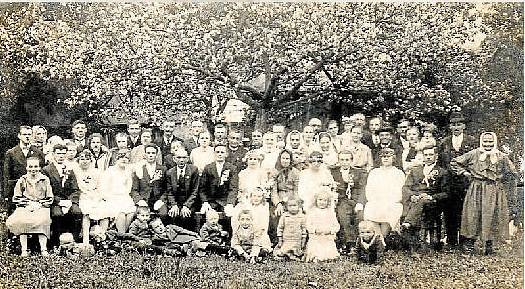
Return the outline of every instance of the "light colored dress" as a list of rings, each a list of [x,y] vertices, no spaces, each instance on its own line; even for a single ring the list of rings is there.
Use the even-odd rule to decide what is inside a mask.
[[[39,172],[35,179],[31,179],[27,174],[22,176],[17,182],[14,189],[13,202],[19,205],[13,213],[6,221],[7,228],[15,235],[26,234],[43,234],[49,238],[51,221],[49,207],[53,201],[53,196],[49,178]],[[33,206],[21,206],[28,201],[33,202],[37,202],[41,205]]]
[[[326,166],[322,165],[318,171],[308,168],[304,170],[300,173],[298,184],[298,194],[299,198],[303,200],[303,208],[306,212],[313,204],[314,199],[314,195],[321,190],[323,186],[330,186],[334,184],[334,180],[330,171]],[[332,199],[333,200],[337,199],[337,195],[338,194],[334,193]],[[332,204],[333,202],[329,202]]]
[[[110,209],[109,216],[113,218],[118,216],[121,213],[127,214],[134,213],[136,209],[134,202],[130,195],[132,184],[132,171],[129,169],[121,170],[115,166],[111,166],[106,171],[102,173],[100,183],[100,191]]]
[[[270,215],[268,202],[264,201],[263,203],[256,206],[249,204],[239,204],[234,208],[235,212],[231,219],[231,224],[232,228],[239,228],[238,215],[241,211],[245,210],[249,210],[252,212],[253,220],[253,229],[257,237],[257,245],[266,250],[271,252],[272,245],[268,234],[269,220]]]
[[[397,231],[399,227],[399,221],[403,211],[403,207],[401,202],[402,198],[402,189],[405,179],[405,175],[400,169],[393,167],[382,167],[376,168],[370,171],[365,189],[365,194],[367,202],[364,209],[364,219],[379,223],[384,222],[389,223],[393,231]]]
[[[214,148],[210,146],[209,146],[205,148],[201,147],[198,147],[193,149],[190,154],[190,159],[191,163],[197,167],[200,174],[201,173],[202,173],[206,165],[207,165],[215,161],[215,155]]]
[[[254,169],[250,168],[247,168],[240,171],[238,175],[238,187],[239,189],[237,197],[237,203],[245,203],[249,202],[250,193],[254,191],[259,187],[263,187],[267,182],[268,178],[266,171],[262,169],[258,168]]]
[[[337,220],[335,210],[331,207],[323,209],[313,207],[306,213],[306,226],[309,238],[306,248],[305,257],[306,262],[313,261],[322,261],[336,259],[339,255],[335,242],[336,234],[339,230],[340,226]],[[326,230],[330,231],[330,234],[319,233],[319,231],[326,231]]]
[[[75,172],[77,183],[80,190],[79,206],[84,215],[89,215],[89,219],[96,220],[104,219],[111,216],[110,209],[99,189],[100,182],[101,170],[92,168],[85,170],[78,168]]]

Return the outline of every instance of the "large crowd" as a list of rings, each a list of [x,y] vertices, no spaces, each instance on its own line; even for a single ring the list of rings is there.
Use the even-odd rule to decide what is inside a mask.
[[[201,120],[192,120],[189,137],[182,138],[173,120],[163,121],[161,137],[154,138],[154,132],[132,119],[127,123],[127,133],[116,133],[113,143],[105,143],[108,138],[97,132],[89,134],[87,124],[79,119],[71,124],[72,139],[49,136],[44,126],[21,126],[18,134],[19,144],[5,153],[3,190],[8,214],[6,224],[10,233],[19,243],[22,256],[28,256],[33,247],[39,248],[43,256],[49,255],[49,248],[60,254],[105,250],[114,253],[124,247],[162,254],[193,255],[218,254],[255,262],[268,258],[300,260],[313,262],[336,259],[341,255],[354,255],[363,262],[375,263],[385,249],[403,250],[410,254],[446,249],[492,254],[498,242],[507,238],[509,220],[515,215],[509,206],[507,181],[517,177],[516,169],[507,155],[499,150],[495,132],[482,132],[478,139],[465,133],[465,119],[461,113],[453,112],[449,119],[449,135],[436,140],[436,126],[431,124],[416,125],[405,119],[398,121],[395,128],[378,117],[365,118],[361,113],[324,123],[315,117],[301,130],[289,130],[285,125],[275,124],[267,131],[253,130],[250,137],[239,129],[220,123],[208,129]],[[28,246],[28,236],[37,236],[38,244]]]

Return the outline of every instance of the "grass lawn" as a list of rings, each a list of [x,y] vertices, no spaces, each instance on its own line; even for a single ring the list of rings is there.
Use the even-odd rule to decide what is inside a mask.
[[[54,256],[46,258],[35,256],[24,258],[0,253],[0,288],[65,288],[69,289],[78,288],[270,288],[492,288],[523,288],[523,257],[522,247],[518,249],[502,248],[495,256],[474,256],[458,253],[447,252],[417,257],[410,257],[398,252],[387,252],[381,262],[376,265],[357,264],[353,257],[344,257],[334,262],[316,264],[295,262],[283,262],[270,260],[263,264],[250,264],[238,261],[229,261],[218,256],[177,258],[158,256],[144,256],[137,253],[123,253],[110,257],[81,257],[69,258]]]

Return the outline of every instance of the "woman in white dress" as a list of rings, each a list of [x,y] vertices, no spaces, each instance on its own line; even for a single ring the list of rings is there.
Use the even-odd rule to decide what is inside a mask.
[[[313,151],[309,157],[309,166],[300,173],[298,184],[298,197],[303,200],[304,205],[303,210],[307,211],[310,207],[306,204],[312,204],[313,202],[314,195],[325,187],[332,187],[334,184],[334,180],[330,171],[323,163],[323,157],[322,153],[318,151]],[[332,200],[337,199],[337,194],[333,194]]]
[[[132,184],[132,171],[131,166],[129,163],[130,155],[128,151],[121,151],[116,154],[116,164],[110,167],[101,175],[100,188],[103,197],[106,201],[107,206],[111,209],[109,213],[110,217],[115,218],[115,224],[118,232],[125,233],[131,222],[136,209],[134,202],[130,195]]]
[[[370,171],[365,189],[365,193],[367,202],[364,208],[364,219],[374,222],[377,232],[383,236],[387,236],[390,230],[399,231],[399,222],[403,209],[402,202],[402,189],[405,179],[405,174],[399,169],[393,166],[394,159],[395,155],[392,149],[387,148],[380,151],[381,166]]]
[[[78,186],[80,190],[79,206],[83,214],[82,228],[83,236],[83,243],[85,244],[89,243],[89,235],[91,220],[98,221],[100,226],[104,232],[107,230],[110,216],[109,208],[99,189],[100,181],[101,169],[95,168],[93,164],[94,160],[93,154],[87,149],[86,149],[79,153],[77,160],[78,164],[77,168],[74,171]]]
[[[199,133],[198,141],[199,147],[195,148],[191,151],[190,156],[191,163],[197,167],[200,175],[205,167],[207,165],[215,161],[215,155],[214,148],[210,146],[211,140],[211,135],[207,131]]]
[[[268,179],[267,175],[265,170],[260,167],[261,162],[263,157],[258,150],[251,150],[245,156],[247,164],[247,168],[240,171],[238,175],[238,186],[239,190],[237,195],[239,204],[249,202],[250,193],[256,190],[265,186]]]

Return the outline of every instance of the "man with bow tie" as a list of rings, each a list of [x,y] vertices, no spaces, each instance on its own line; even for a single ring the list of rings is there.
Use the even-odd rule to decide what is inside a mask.
[[[82,215],[79,205],[80,190],[78,186],[74,172],[66,167],[65,160],[68,148],[62,144],[58,144],[53,147],[53,153],[54,161],[43,168],[42,171],[50,180],[51,185],[54,197],[54,201],[51,207],[51,215],[52,219],[51,230],[51,244],[58,247],[60,234],[68,232],[73,234],[75,240],[80,240],[80,236]]]
[[[430,235],[430,242],[434,249],[440,249],[442,244],[440,243],[441,237],[441,214],[443,207],[449,193],[449,174],[447,171],[436,164],[437,156],[437,147],[426,147],[421,151],[423,152],[424,164],[413,167],[408,174],[403,189],[403,215],[402,228],[409,241],[410,248],[415,249],[426,242],[419,238],[421,229],[425,231],[423,236]]]
[[[439,157],[438,161],[440,166],[451,172],[450,163],[453,158],[460,156],[473,149],[477,148],[477,140],[473,137],[464,133],[466,127],[465,123],[465,119],[461,113],[457,112],[452,112],[449,121],[449,127],[452,134],[444,138],[439,145]],[[450,192],[444,212],[446,233],[447,237],[447,244],[453,247],[461,245],[463,238],[459,236],[459,230],[461,221],[462,209],[465,196],[469,183],[466,177],[459,175],[451,174],[450,181]]]
[[[336,206],[336,215],[341,228],[338,233],[337,240],[338,247],[345,253],[349,253],[351,248],[355,247],[355,241],[358,235],[358,224],[363,218],[363,206],[366,202],[364,190],[368,173],[366,169],[361,169],[352,167],[353,154],[349,150],[344,150],[339,153],[339,167],[330,169],[332,176],[337,185],[338,200]],[[361,210],[356,210],[356,204],[361,204]]]
[[[130,194],[137,207],[148,207],[160,217],[163,221],[167,221],[168,211],[167,213],[166,184],[166,167],[162,166],[157,163],[157,154],[160,152],[155,144],[144,144],[145,158],[145,162],[138,166],[132,176],[132,188]]]
[[[369,132],[368,134],[364,134],[362,142],[366,145],[371,149],[373,149],[379,146],[380,140],[378,133],[378,131],[381,127],[382,123],[382,121],[381,117],[377,116],[372,118],[369,121]]]
[[[176,165],[167,171],[166,181],[167,183],[167,205],[169,209],[168,213],[169,217],[175,219],[175,224],[184,228],[195,231],[196,227],[195,219],[191,218],[197,207],[199,183],[199,173],[197,167],[188,163],[189,159],[187,151],[183,148],[180,148],[173,153],[173,160]]]
[[[28,157],[35,156],[40,159],[40,166],[44,167],[44,155],[42,151],[31,145],[31,140],[33,132],[31,127],[27,126],[20,126],[18,135],[19,143],[18,145],[10,149],[5,153],[3,173],[3,200],[6,204],[7,210],[9,214],[14,211],[15,205],[11,202],[14,192],[14,188],[18,179],[26,173],[26,162]]]

